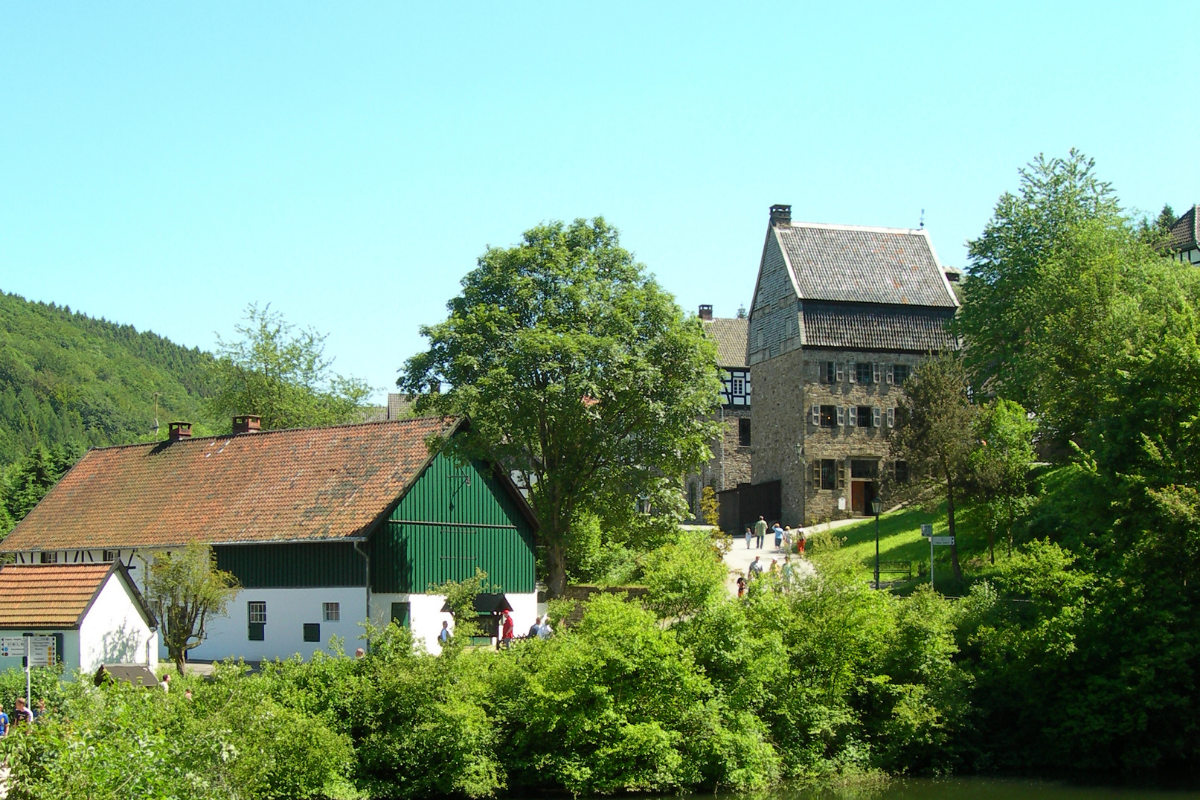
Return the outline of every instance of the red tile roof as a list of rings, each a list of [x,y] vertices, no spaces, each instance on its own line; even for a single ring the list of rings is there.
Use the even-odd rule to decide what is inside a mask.
[[[114,571],[114,563],[84,564],[8,565],[0,570],[0,628],[75,628],[110,574]]]
[[[446,418],[413,418],[403,420],[319,428],[274,431],[95,449],[88,452],[4,540],[4,551],[172,546],[198,540],[210,543],[312,541],[360,537],[403,494],[430,458],[426,440],[449,435],[459,423]]]

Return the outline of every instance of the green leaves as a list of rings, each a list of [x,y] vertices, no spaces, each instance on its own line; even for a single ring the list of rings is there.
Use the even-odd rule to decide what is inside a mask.
[[[205,636],[205,624],[210,617],[223,615],[228,604],[240,589],[232,573],[216,570],[215,557],[207,544],[195,542],[180,551],[163,551],[155,554],[148,566],[144,587],[147,600],[158,616],[162,638],[179,673],[183,674],[183,662],[186,651],[200,645]]]
[[[550,593],[560,595],[566,580],[566,555],[575,521],[590,513],[608,528],[650,528],[647,515],[636,513],[639,497],[669,518],[683,508],[666,488],[704,460],[713,425],[704,419],[717,405],[719,388],[714,351],[695,320],[685,319],[675,302],[619,244],[617,231],[600,219],[544,224],[526,232],[521,243],[510,248],[490,248],[462,280],[463,292],[448,303],[449,318],[421,331],[431,342],[428,350],[407,360],[399,386],[420,395],[417,411],[470,416],[471,431],[453,443],[467,454],[496,459],[522,476],[548,545]]]

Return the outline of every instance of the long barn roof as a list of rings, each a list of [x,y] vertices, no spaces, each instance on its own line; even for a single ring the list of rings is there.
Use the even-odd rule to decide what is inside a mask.
[[[402,420],[318,428],[273,431],[91,449],[4,540],[3,550],[11,552],[84,548],[117,549],[179,545],[194,541],[225,543],[352,540],[362,537],[418,477],[431,457],[427,442],[433,437],[447,437],[461,422],[442,418],[414,418]]]

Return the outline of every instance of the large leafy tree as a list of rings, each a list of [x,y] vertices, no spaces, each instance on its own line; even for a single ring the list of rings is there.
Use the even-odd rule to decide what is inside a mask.
[[[247,307],[244,323],[234,328],[240,338],[232,342],[218,337],[217,390],[209,404],[215,416],[228,418],[240,414],[255,414],[261,417],[263,427],[269,429],[321,426],[356,421],[372,388],[360,380],[332,372],[332,360],[324,355],[325,336],[311,328],[298,329],[277,312],[252,304]]]
[[[891,443],[895,459],[907,461],[912,482],[904,489],[927,501],[945,499],[947,504],[949,536],[956,537],[955,515],[957,504],[963,497],[969,469],[969,458],[977,443],[972,430],[978,409],[970,402],[968,380],[961,359],[955,354],[944,354],[925,360],[904,385],[905,395],[898,408],[895,432]],[[956,542],[950,549],[954,576],[962,578]]]
[[[166,551],[156,554],[148,566],[145,587],[147,599],[159,618],[163,640],[167,647],[169,656],[181,675],[186,652],[200,645],[205,638],[207,619],[224,614],[229,603],[240,589],[233,574],[216,569],[214,556],[210,547],[202,543],[193,543],[179,551]]]
[[[674,301],[620,245],[617,230],[600,218],[543,224],[526,232],[520,245],[488,249],[462,282],[463,292],[449,302],[446,321],[420,329],[431,342],[428,350],[409,359],[397,384],[411,392],[423,392],[416,409],[471,417],[470,430],[451,444],[462,455],[494,457],[523,478],[547,548],[550,593],[558,597],[566,586],[566,555],[574,524],[590,513],[609,526],[639,526],[654,510],[681,511],[680,480],[704,461],[714,425],[705,418],[716,406],[719,388],[713,349],[696,321],[687,319]]]
[[[968,455],[967,488],[973,501],[981,506],[986,518],[990,562],[995,563],[994,542],[996,531],[1004,525],[1010,555],[1012,550],[1012,528],[1017,515],[1029,506],[1028,474],[1034,460],[1032,438],[1037,426],[1022,406],[1012,401],[1000,399],[982,406],[974,424],[974,434],[979,446]]]
[[[1047,330],[1046,315],[1055,301],[1045,293],[1057,285],[1046,277],[1048,265],[1057,261],[1070,242],[1072,232],[1085,222],[1112,229],[1127,226],[1111,186],[1094,175],[1094,161],[1073,148],[1065,158],[1038,157],[1020,171],[1020,186],[1016,194],[1006,192],[997,202],[994,213],[980,237],[969,242],[970,272],[963,284],[963,307],[958,320],[969,344],[966,354],[968,368],[976,383],[1040,413],[1032,388],[1038,384],[1040,365],[1033,355],[1040,335]]]

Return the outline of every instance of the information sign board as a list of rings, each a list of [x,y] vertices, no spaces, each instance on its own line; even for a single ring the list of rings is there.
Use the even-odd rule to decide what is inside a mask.
[[[931,540],[932,545],[939,546],[947,546],[955,544],[955,537],[949,536],[940,536],[938,537],[932,537]]]
[[[0,637],[0,657],[22,657],[26,655],[25,637]]]
[[[51,666],[55,664],[55,640],[53,636],[34,636],[29,638],[29,658],[30,666]]]
[[[933,528],[932,524],[921,524],[921,535],[927,538],[932,537],[933,533]]]

